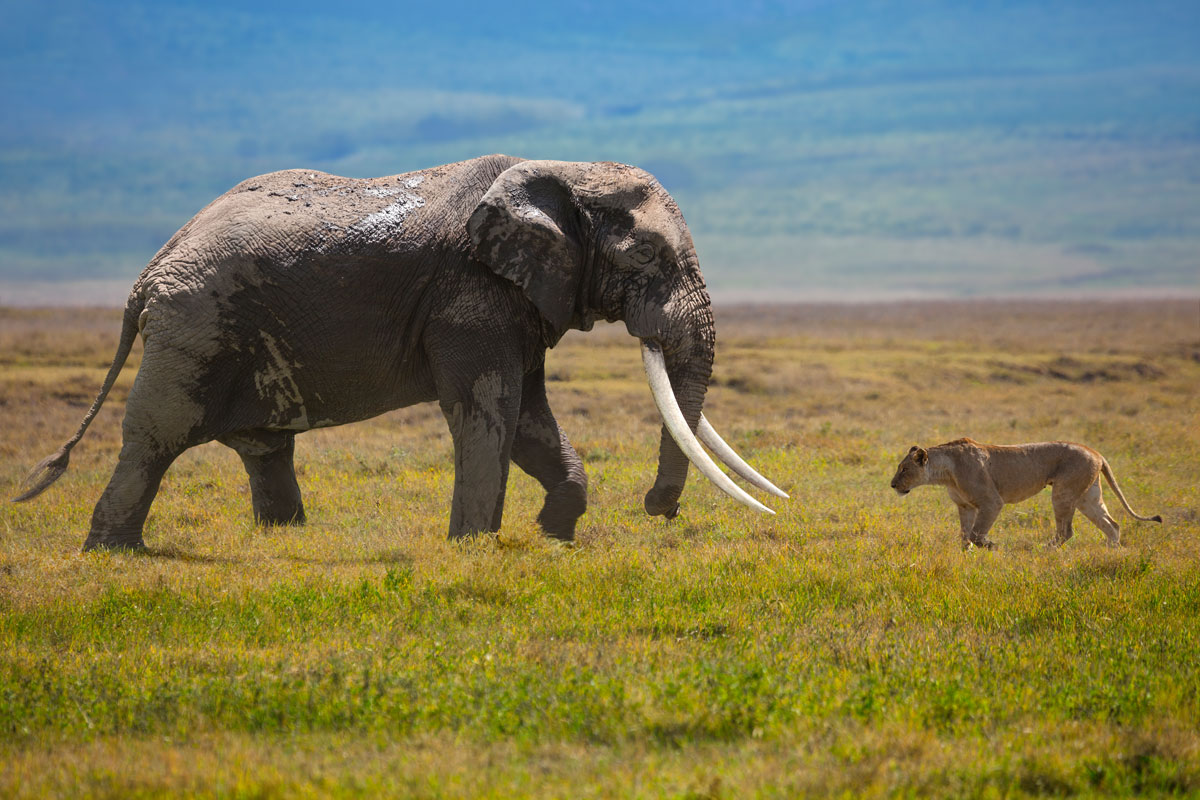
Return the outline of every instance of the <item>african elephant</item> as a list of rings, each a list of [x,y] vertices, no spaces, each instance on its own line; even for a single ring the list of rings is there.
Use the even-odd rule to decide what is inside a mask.
[[[142,548],[142,526],[165,470],[186,449],[215,439],[237,451],[248,473],[255,519],[262,524],[302,523],[306,517],[292,462],[297,432],[358,421],[413,403],[438,400],[452,434],[456,473],[448,534],[455,538],[500,528],[510,460],[539,481],[547,493],[538,521],[548,535],[570,541],[586,504],[587,480],[581,462],[546,403],[544,355],[570,328],[588,330],[596,319],[621,320],[642,343],[645,363],[664,422],[656,481],[644,499],[648,514],[675,516],[690,460],[743,503],[769,511],[731,482],[696,444],[696,433],[737,472],[771,493],[787,496],[739,460],[701,416],[716,343],[711,308],[690,233],[674,200],[649,173],[623,164],[536,161],[493,155],[391,177],[355,180],[309,170],[281,171],[246,180],[212,202],[171,238],[136,280],[126,305],[118,350],[97,399],[72,438],[31,472],[17,501],[37,496],[66,470],[70,453],[100,408],[140,332],[144,356],[127,402],[118,465],[94,512],[84,549]]]

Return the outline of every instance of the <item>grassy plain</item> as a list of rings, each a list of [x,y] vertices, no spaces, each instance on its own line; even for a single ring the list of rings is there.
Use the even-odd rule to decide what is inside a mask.
[[[0,796],[50,796],[785,797],[803,795],[1083,796],[1200,794],[1200,490],[1200,312],[1195,301],[1094,303],[957,303],[718,309],[718,358],[705,412],[742,454],[793,495],[769,519],[740,508],[692,476],[676,521],[648,520],[640,501],[653,476],[658,425],[633,341],[618,327],[570,337],[548,357],[551,403],[589,468],[591,505],[574,548],[543,541],[535,527],[540,487],[514,469],[502,534],[459,546],[443,539],[452,478],[449,437],[434,405],[300,437],[296,455],[311,524],[297,529],[255,529],[244,478],[233,452],[212,444],[187,453],[169,472],[146,528],[149,555],[80,555],[88,519],[117,455],[122,402],[135,373],[136,355],[61,481],[34,502],[0,508]],[[887,487],[894,465],[912,443],[935,444],[962,435],[999,443],[1058,438],[1086,442],[1105,453],[1136,510],[1164,515],[1163,526],[1132,522],[1108,493],[1126,545],[1113,551],[1082,516],[1067,547],[1048,549],[1053,523],[1046,493],[1005,511],[993,533],[999,552],[959,551],[954,510],[941,490],[922,489],[901,500]],[[70,434],[93,397],[115,345],[120,316],[111,311],[0,311],[0,491],[9,496],[26,470]]]

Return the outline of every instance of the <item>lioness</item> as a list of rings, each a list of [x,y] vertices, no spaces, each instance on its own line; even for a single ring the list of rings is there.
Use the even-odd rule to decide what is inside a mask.
[[[1057,524],[1056,547],[1071,538],[1073,513],[1078,509],[1105,534],[1109,546],[1120,546],[1120,529],[1104,505],[1099,477],[1102,473],[1128,513],[1138,520],[1162,522],[1161,515],[1145,517],[1133,511],[1117,484],[1110,466],[1099,452],[1083,445],[1065,442],[1042,442],[1009,446],[981,444],[967,437],[926,449],[914,445],[900,463],[890,486],[903,496],[919,485],[943,484],[958,507],[964,550],[972,544],[990,549],[996,546],[986,537],[1004,504],[1019,502],[1032,496],[1048,485],[1052,486],[1052,504]]]

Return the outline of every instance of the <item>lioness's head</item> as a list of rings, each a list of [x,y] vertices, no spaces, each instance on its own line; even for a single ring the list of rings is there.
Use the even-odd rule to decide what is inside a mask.
[[[926,468],[928,461],[928,451],[914,445],[900,463],[891,482],[891,487],[901,495],[906,495],[915,487],[927,482]]]

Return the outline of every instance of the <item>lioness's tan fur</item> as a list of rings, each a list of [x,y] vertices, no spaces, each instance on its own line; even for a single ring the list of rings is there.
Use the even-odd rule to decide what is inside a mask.
[[[964,549],[973,544],[991,549],[995,545],[986,537],[1004,504],[1021,502],[1050,484],[1057,529],[1055,544],[1059,546],[1071,537],[1074,512],[1077,508],[1104,533],[1110,546],[1120,545],[1120,529],[1103,502],[1100,475],[1104,476],[1129,514],[1138,520],[1162,522],[1161,516],[1144,517],[1133,511],[1117,484],[1110,466],[1099,452],[1084,445],[1066,442],[1043,442],[1014,445],[990,445],[963,438],[926,449],[914,446],[900,463],[891,485],[902,496],[921,484],[939,484],[945,486],[958,508]]]

